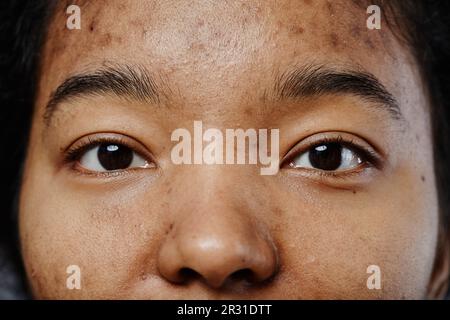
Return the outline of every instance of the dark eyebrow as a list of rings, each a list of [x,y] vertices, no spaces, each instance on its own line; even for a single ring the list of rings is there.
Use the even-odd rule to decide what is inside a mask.
[[[59,104],[77,97],[109,94],[113,94],[120,97],[127,97],[139,101],[154,103],[160,102],[160,93],[153,78],[145,68],[137,66],[121,65],[107,65],[93,72],[82,73],[67,78],[52,94],[46,106],[44,116],[44,122],[48,125]]]
[[[329,94],[351,94],[378,105],[389,112],[394,119],[399,120],[404,119],[397,101],[394,97],[375,76],[367,72],[364,72],[344,69],[340,70],[319,65],[309,65],[302,67],[293,69],[282,74],[277,80],[275,84],[275,93],[279,99],[294,98],[301,98],[313,96],[321,96]]]

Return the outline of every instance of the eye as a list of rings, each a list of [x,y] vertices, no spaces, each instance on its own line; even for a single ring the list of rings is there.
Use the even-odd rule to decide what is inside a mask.
[[[122,144],[116,143],[110,143],[106,142],[97,145],[89,149],[79,156],[79,164],[85,169],[90,170],[88,171],[103,172],[129,169],[132,168],[145,168],[149,167],[149,163],[145,159],[130,148]]]
[[[302,168],[315,169],[325,171],[345,171],[355,169],[365,162],[364,156],[359,154],[354,150],[340,142],[328,142],[326,143],[319,143],[292,159],[289,166],[295,168]]]

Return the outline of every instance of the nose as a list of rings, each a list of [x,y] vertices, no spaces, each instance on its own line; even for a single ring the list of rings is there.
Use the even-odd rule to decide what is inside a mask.
[[[235,210],[220,209],[216,207],[205,206],[207,207],[195,210],[176,223],[164,240],[159,252],[158,265],[160,274],[169,281],[175,283],[188,283],[197,279],[202,279],[209,287],[217,289],[227,284],[243,282],[250,284],[260,283],[270,278],[276,273],[278,265],[278,259],[276,246],[263,226],[244,214],[240,214]]]

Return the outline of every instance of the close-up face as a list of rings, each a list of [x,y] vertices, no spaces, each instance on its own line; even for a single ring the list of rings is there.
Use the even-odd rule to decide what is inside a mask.
[[[361,1],[181,1],[80,1],[81,29],[69,29],[65,4],[58,5],[50,21],[40,57],[37,90],[19,201],[20,243],[28,281],[34,298],[87,299],[411,299],[433,298],[434,283],[440,220],[433,156],[433,141],[428,94],[417,63],[409,47],[399,39],[395,28],[381,20],[381,30],[367,28],[367,5]],[[75,265],[81,279],[79,289],[68,290],[68,270]],[[238,144],[239,132],[247,136]]]

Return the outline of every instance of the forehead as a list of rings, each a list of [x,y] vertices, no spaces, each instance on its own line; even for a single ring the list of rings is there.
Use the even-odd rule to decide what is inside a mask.
[[[380,30],[368,30],[366,23],[368,17],[366,7],[349,0],[335,1],[320,0],[234,1],[128,1],[112,0],[108,1],[80,1],[81,15],[81,30],[67,30],[66,25],[67,16],[64,5],[59,6],[51,23],[44,50],[41,81],[53,90],[70,74],[97,67],[106,61],[133,63],[139,63],[155,74],[163,74],[177,90],[200,97],[202,92],[211,92],[218,87],[223,94],[229,90],[237,91],[236,86],[243,92],[247,88],[264,85],[289,66],[313,63],[334,64],[363,68],[377,77],[394,93],[401,93],[409,84],[404,81],[405,77],[394,77],[411,73],[407,66],[411,61],[409,55],[397,42],[385,23]]]
[[[91,56],[128,55],[132,52],[142,58],[146,57],[155,60],[162,59],[166,62],[183,63],[183,57],[196,55],[198,64],[221,58],[225,65],[230,61],[238,63],[240,59],[262,59],[266,56],[283,53],[300,56],[313,53],[327,55],[333,53],[338,56],[346,55],[350,59],[360,60],[370,51],[371,55],[386,54],[392,45],[390,31],[386,28],[380,31],[369,31],[366,26],[367,14],[364,7],[348,0],[337,1],[317,0],[296,1],[291,0],[263,1],[129,1],[112,0],[80,3],[82,30],[68,30],[64,24],[67,17],[64,6],[58,7],[49,32],[47,52],[52,58],[61,57],[61,52],[68,59],[84,60],[80,53]]]

